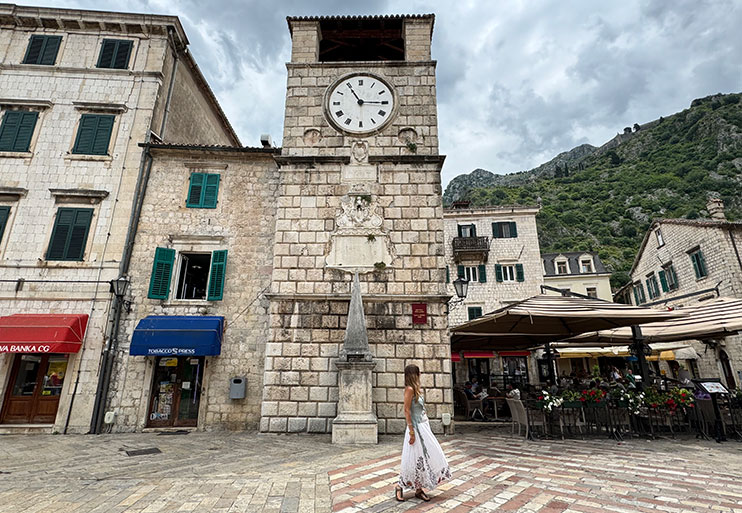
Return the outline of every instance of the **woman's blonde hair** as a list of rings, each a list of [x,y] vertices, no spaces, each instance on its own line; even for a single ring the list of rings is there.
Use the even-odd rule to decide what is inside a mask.
[[[416,399],[421,396],[420,381],[420,371],[418,365],[411,364],[406,366],[404,371],[405,377],[405,386],[411,387],[413,391],[414,397]]]

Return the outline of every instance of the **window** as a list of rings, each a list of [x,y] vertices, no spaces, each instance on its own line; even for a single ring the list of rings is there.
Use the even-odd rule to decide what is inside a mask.
[[[582,259],[580,263],[581,269],[581,273],[593,273],[592,259]]]
[[[2,242],[4,233],[10,214],[10,206],[0,206],[0,243]]]
[[[180,253],[180,266],[179,266],[174,299],[185,300],[219,300],[223,299],[223,293],[227,256],[227,250],[218,250],[211,253]],[[167,299],[170,291],[170,285],[176,254],[175,249],[165,248],[157,248],[155,254],[150,282],[148,297],[154,299]]]
[[[476,226],[473,224],[468,224],[466,225],[458,225],[458,237],[476,237]]]
[[[511,282],[513,281],[524,282],[524,272],[522,264],[505,264],[507,265],[495,264],[496,280],[498,282]]]
[[[471,320],[482,317],[483,313],[482,312],[482,307],[468,307],[468,320]]]
[[[658,272],[659,276],[660,282],[663,292],[666,292],[676,290],[678,287],[678,283],[677,278],[673,264],[669,263],[664,265],[662,270]]]
[[[47,252],[46,259],[58,261],[82,261],[93,215],[93,209],[81,208],[59,208],[56,217],[49,246]]]
[[[706,277],[708,274],[703,254],[699,247],[688,253],[692,263],[696,278],[699,279]]]
[[[15,110],[10,110],[5,112],[0,127],[0,151],[19,152],[28,152],[38,116],[38,112]]]
[[[97,64],[97,68],[127,69],[132,48],[134,42],[127,40],[122,40],[104,39],[102,43],[101,50]]]
[[[639,282],[635,282],[633,286],[634,298],[637,306],[646,302],[646,297],[644,291],[643,285]]]
[[[594,298],[598,298],[597,289],[596,287],[586,287],[586,295],[589,297]]]
[[[186,206],[190,208],[216,208],[217,204],[218,192],[220,180],[220,174],[194,173],[191,174],[188,196],[186,202]]]
[[[654,273],[650,273],[647,277],[646,281],[647,287],[647,291],[650,299],[654,299],[660,296],[660,292],[656,276]]]
[[[23,62],[23,64],[54,65],[61,42],[62,36],[53,36],[31,35]]]
[[[515,222],[495,222],[497,223],[492,223],[493,237],[496,238],[517,238],[517,228]]]
[[[558,261],[557,264],[557,274],[568,274],[568,270],[567,263],[566,261]]]
[[[81,117],[75,142],[72,153],[77,154],[100,155],[107,155],[109,147],[110,139],[114,123],[115,116],[111,115],[105,115],[83,114]]]
[[[664,241],[663,238],[661,231],[662,230],[658,228],[655,232],[656,237],[658,245],[658,247],[660,247],[664,245]]]

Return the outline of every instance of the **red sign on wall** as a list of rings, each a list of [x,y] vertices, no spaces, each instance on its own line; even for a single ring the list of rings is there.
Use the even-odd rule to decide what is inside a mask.
[[[427,324],[427,304],[423,303],[416,303],[411,305],[412,307],[412,324],[414,325]]]

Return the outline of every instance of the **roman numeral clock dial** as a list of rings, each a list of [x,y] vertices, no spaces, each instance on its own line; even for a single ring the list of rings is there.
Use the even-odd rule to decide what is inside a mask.
[[[330,87],[327,95],[326,114],[332,125],[342,131],[354,134],[364,134],[378,131],[390,121],[393,111],[395,98],[392,88],[382,80],[372,75],[354,75],[342,79]]]

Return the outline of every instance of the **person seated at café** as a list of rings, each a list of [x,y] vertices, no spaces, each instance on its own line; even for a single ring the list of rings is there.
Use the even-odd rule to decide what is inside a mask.
[[[472,400],[476,399],[476,396],[473,391],[473,386],[471,382],[467,381],[464,385],[464,392],[467,398],[471,400]]]
[[[510,399],[520,400],[521,396],[521,392],[520,391],[517,387],[515,388],[511,385],[507,385],[506,390],[506,397]]]

